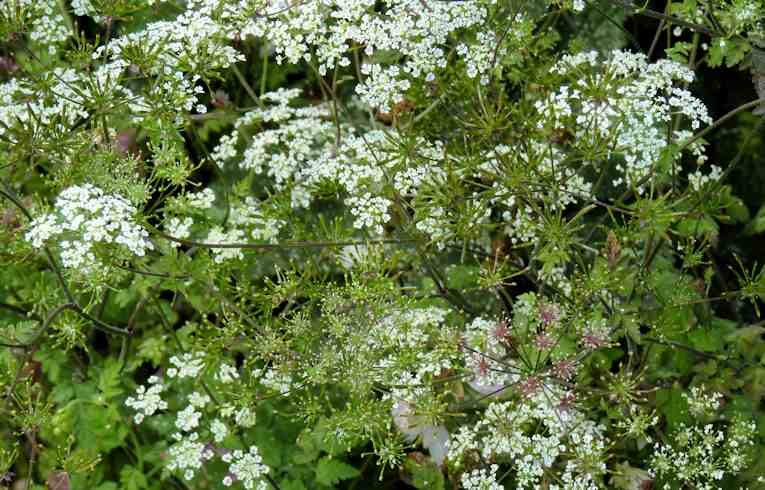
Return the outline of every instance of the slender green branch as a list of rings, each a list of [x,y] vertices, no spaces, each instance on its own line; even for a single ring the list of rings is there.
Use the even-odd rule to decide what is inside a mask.
[[[336,241],[291,241],[276,243],[265,244],[253,243],[209,243],[177,238],[163,232],[155,228],[151,227],[155,233],[163,238],[173,242],[188,246],[213,249],[242,249],[265,250],[297,249],[306,248],[332,248],[350,246],[361,246],[373,244],[385,244],[416,245],[420,241],[413,239],[383,239],[362,241],[358,240]]]
[[[761,104],[765,103],[765,98],[759,98],[744,104],[730,111],[715,121],[709,126],[696,134],[692,137],[683,143],[678,151],[680,152],[688,148],[694,143],[714,130],[739,113],[756,107]]]

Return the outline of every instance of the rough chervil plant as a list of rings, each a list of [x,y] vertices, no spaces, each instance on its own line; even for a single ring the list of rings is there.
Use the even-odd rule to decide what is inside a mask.
[[[244,450],[236,448],[241,447],[240,432],[255,424],[255,416],[248,407],[236,408],[236,398],[229,401],[220,397],[242,388],[238,370],[227,362],[216,366],[207,365],[203,353],[187,353],[170,358],[170,366],[163,374],[165,380],[156,374],[148,379],[148,389],[142,385],[138,386],[135,397],[128,397],[124,404],[136,411],[134,418],[136,424],[145,423],[146,418],[168,409],[175,412],[174,431],[171,437],[175,442],[168,449],[168,470],[175,472],[185,480],[190,481],[199,478],[197,473],[217,459],[228,464],[228,469],[220,479],[220,484],[231,487],[237,481],[247,489],[268,489],[269,467],[263,464],[257,446],[252,445]],[[178,390],[178,407],[171,407],[162,397],[162,393],[173,389]],[[213,390],[219,395],[214,399],[208,394],[195,390],[195,384],[189,381],[199,382],[205,391]],[[204,380],[206,371],[212,373],[208,380]]]
[[[765,290],[760,234],[765,231],[762,118],[765,90],[765,8],[751,0],[656,1],[546,0],[87,0],[57,1],[4,0],[0,13],[0,489],[88,488],[94,490],[404,488],[595,490],[765,488],[765,328],[759,317]]]
[[[115,244],[123,247],[136,256],[141,257],[154,248],[150,241],[148,232],[133,220],[137,212],[136,208],[121,196],[106,194],[100,189],[88,184],[70,187],[61,192],[55,201],[55,211],[37,218],[30,223],[25,238],[36,248],[40,248],[49,243],[56,243],[61,249],[60,253],[63,266],[67,268],[89,271],[96,267],[97,261],[93,248],[94,244]]]

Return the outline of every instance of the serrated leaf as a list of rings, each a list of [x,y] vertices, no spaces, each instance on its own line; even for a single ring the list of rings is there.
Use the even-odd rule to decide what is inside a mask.
[[[752,235],[759,234],[765,231],[765,205],[759,209],[754,218],[750,221],[745,230],[745,235]]]
[[[338,482],[356,477],[360,474],[359,470],[348,464],[337,459],[326,457],[320,460],[316,468],[316,479],[318,483],[327,486],[335,486]]]
[[[136,355],[138,358],[150,361],[155,365],[160,365],[166,354],[167,335],[155,334],[153,335],[148,335],[143,338],[136,350]]]
[[[145,475],[137,468],[130,466],[124,466],[120,472],[120,478],[121,488],[125,490],[141,490],[148,487],[148,482]]]
[[[95,489],[96,490],[118,490],[118,487],[116,483],[112,482],[104,482]]]
[[[119,360],[113,358],[109,358],[99,367],[98,388],[101,392],[104,398],[108,399],[116,396],[122,393],[120,372],[121,366]]]
[[[722,339],[719,333],[702,328],[698,328],[688,333],[688,338],[692,346],[697,349],[710,353],[719,351],[722,349],[723,345]]]
[[[307,488],[303,482],[299,480],[288,480],[280,483],[280,488],[284,490],[307,490]]]
[[[442,490],[446,487],[443,475],[440,469],[434,463],[427,461],[419,461],[412,457],[405,459],[404,466],[405,470],[411,475],[411,485],[418,489],[433,490]]]
[[[657,390],[656,399],[658,409],[663,413],[667,421],[670,432],[677,428],[679,424],[689,422],[688,406],[687,401],[682,395],[683,391],[677,384],[673,388]]]
[[[705,215],[697,219],[689,218],[681,220],[678,224],[677,229],[678,233],[682,236],[689,237],[705,237],[712,240],[716,239],[719,233],[719,226],[715,220],[707,215]]]

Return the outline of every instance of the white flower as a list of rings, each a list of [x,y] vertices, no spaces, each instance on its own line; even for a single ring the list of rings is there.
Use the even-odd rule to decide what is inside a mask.
[[[211,208],[213,206],[215,199],[215,194],[213,190],[209,188],[206,188],[201,191],[187,196],[188,202],[191,207],[202,210]]]
[[[248,428],[254,426],[256,421],[256,414],[246,407],[244,407],[234,413],[235,423],[240,427],[244,428]]]
[[[442,425],[434,426],[427,423],[424,417],[415,415],[411,404],[402,400],[398,400],[393,406],[391,410],[394,422],[397,427],[405,436],[407,440],[412,441],[418,437],[422,437],[422,443],[425,448],[429,450],[431,457],[436,464],[442,465],[448,451],[449,441],[449,434],[446,428]]]
[[[238,372],[236,368],[230,365],[226,364],[220,364],[219,371],[215,374],[215,378],[222,383],[230,383],[239,378]]]
[[[180,356],[174,356],[170,358],[170,363],[176,367],[168,369],[167,373],[168,377],[172,378],[177,377],[181,379],[186,378],[193,378],[197,377],[204,367],[203,355],[200,353],[185,353],[179,357]]]
[[[244,232],[239,229],[231,229],[225,232],[220,226],[214,226],[209,232],[205,242],[211,244],[231,244],[242,243],[244,240]],[[244,257],[241,248],[228,247],[226,248],[212,248],[213,258],[214,262],[219,264],[232,259],[241,259]]]
[[[684,392],[682,395],[688,403],[689,410],[694,416],[699,417],[709,416],[715,413],[719,408],[723,399],[723,394],[718,392],[712,391],[703,386],[692,386],[689,393]]]
[[[246,453],[241,450],[236,450],[226,455],[224,462],[230,462],[229,471],[238,481],[242,482],[245,489],[249,489],[265,490],[268,484],[262,477],[270,471],[268,467],[262,463],[262,459],[256,446],[251,446]],[[230,477],[226,477],[229,478],[228,483],[224,481],[224,485],[228,486],[232,483]]]
[[[171,471],[178,469],[184,472],[184,478],[189,481],[194,477],[195,471],[202,467],[204,460],[209,459],[213,456],[212,451],[206,447],[203,443],[197,441],[198,437],[197,433],[192,433],[187,437],[181,438],[178,443],[170,447],[168,451],[169,461],[167,468]]]
[[[128,397],[125,403],[127,406],[132,408],[139,412],[134,416],[135,423],[139,424],[143,421],[145,417],[153,415],[156,411],[167,409],[167,402],[163,401],[160,395],[164,390],[164,386],[158,383],[152,385],[148,390],[141,384],[136,390],[136,397]],[[151,384],[152,380],[150,377],[149,381]]]
[[[211,400],[210,395],[202,394],[198,392],[194,391],[189,395],[188,399],[189,403],[192,407],[199,408],[204,408]]]
[[[100,189],[88,183],[80,186],[69,187],[60,193],[56,200],[56,210],[52,213],[38,217],[30,223],[30,228],[24,238],[39,249],[47,241],[58,238],[63,266],[70,268],[78,268],[88,272],[97,266],[93,249],[94,243],[121,245],[140,258],[155,247],[148,239],[148,232],[134,221],[134,217],[137,212],[136,208],[120,195],[106,194]]]
[[[190,235],[190,229],[194,222],[192,218],[186,217],[182,220],[176,217],[172,217],[165,225],[165,232],[170,235],[178,239],[187,239]],[[179,243],[173,241],[170,243],[172,247],[180,247]]]
[[[500,485],[496,480],[499,467],[495,463],[488,468],[479,468],[463,474],[461,478],[462,488],[465,490],[504,490],[504,486]]]
[[[195,411],[195,407],[192,405],[190,405],[181,411],[177,414],[177,418],[175,424],[178,428],[184,431],[188,432],[196,428],[199,424],[199,420],[202,414]]]
[[[211,423],[210,429],[213,434],[214,441],[217,443],[221,443],[225,438],[228,434],[228,428],[224,422],[216,418]]]

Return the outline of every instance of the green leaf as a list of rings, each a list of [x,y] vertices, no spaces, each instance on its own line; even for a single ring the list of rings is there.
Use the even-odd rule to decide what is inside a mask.
[[[475,284],[479,274],[479,270],[477,267],[460,265],[455,265],[447,268],[447,273],[448,283],[451,288],[458,289],[465,289]]]
[[[150,361],[156,366],[160,365],[165,356],[168,351],[167,342],[167,336],[155,332],[154,335],[149,335],[145,336],[136,349],[136,354],[138,358]]]
[[[690,423],[687,400],[682,395],[684,391],[677,383],[673,388],[665,389],[661,389],[657,391],[656,396],[657,405],[659,409],[664,415],[667,421],[670,432],[676,429],[682,423]]]
[[[713,353],[719,351],[723,348],[723,342],[721,336],[716,332],[702,328],[698,328],[688,333],[688,338],[692,346],[697,349],[707,352]]]
[[[751,46],[747,40],[742,38],[732,38],[726,42],[725,58],[726,66],[732,67],[740,63],[751,50]]]
[[[405,470],[411,475],[411,485],[418,489],[435,490],[443,490],[445,486],[444,476],[439,468],[434,463],[427,461],[420,463],[414,458],[410,457],[405,460],[404,465]]]
[[[732,223],[745,223],[749,221],[750,215],[748,208],[741,198],[733,196],[728,196],[728,201],[725,209],[728,216],[729,216]]]
[[[687,218],[680,221],[677,226],[677,231],[681,236],[690,237],[704,237],[711,240],[716,239],[719,233],[719,227],[716,221],[706,214],[697,219]]]
[[[724,48],[725,44],[721,45],[722,40],[720,39],[713,42],[712,41],[709,51],[708,65],[711,67],[717,67],[721,65],[725,54]]]
[[[754,235],[759,234],[765,231],[765,205],[763,205],[758,211],[753,219],[748,224],[745,230],[745,235]]]
[[[359,470],[348,464],[337,459],[326,457],[320,460],[316,468],[316,480],[321,484],[327,486],[334,486],[340,481],[350,479],[356,477],[360,474]]]
[[[121,376],[120,374],[121,364],[117,358],[107,358],[103,364],[99,366],[98,387],[105,399],[109,399],[121,394],[123,390],[120,386],[122,382]]]
[[[120,472],[120,476],[121,488],[125,490],[141,490],[148,487],[148,481],[142,471],[132,466],[124,466]]]
[[[280,488],[284,490],[307,490],[307,488],[303,482],[299,480],[289,480],[280,482]]]
[[[43,349],[35,353],[35,359],[41,363],[44,371],[51,383],[55,384],[59,382],[62,376],[62,372],[68,365],[67,353],[59,349]]]
[[[90,449],[100,452],[107,452],[121,445],[128,433],[128,429],[125,425],[117,408],[111,405],[104,406],[80,399],[71,402],[64,407],[59,413],[60,418],[57,423],[70,425],[79,446],[84,449]]]

